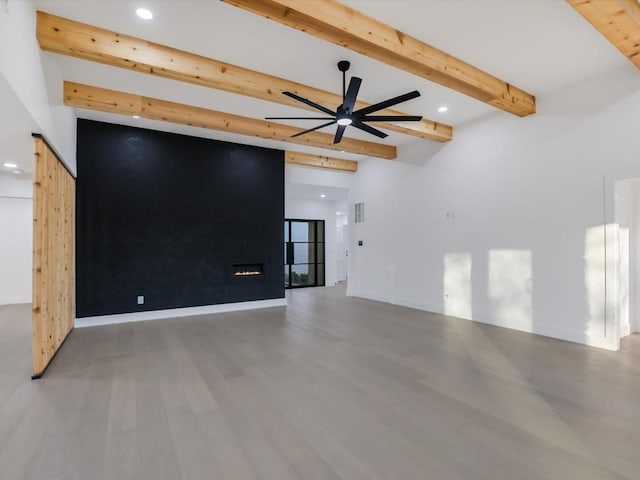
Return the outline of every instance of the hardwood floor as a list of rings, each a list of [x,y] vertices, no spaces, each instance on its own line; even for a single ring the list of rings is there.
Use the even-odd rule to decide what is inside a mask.
[[[627,337],[622,351],[615,353],[376,302],[344,297],[343,288],[291,290],[287,307],[74,330],[42,380],[30,382],[30,306],[0,306],[0,477],[4,480],[184,479],[341,480],[638,479],[640,468],[640,336]]]

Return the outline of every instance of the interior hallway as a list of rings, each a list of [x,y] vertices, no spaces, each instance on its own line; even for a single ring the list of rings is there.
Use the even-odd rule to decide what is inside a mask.
[[[0,306],[0,470],[3,479],[98,479],[267,479],[437,479],[633,479],[640,468],[640,335],[625,338],[622,351],[616,353],[362,299],[344,297],[343,287],[290,290],[288,307],[74,330],[42,380],[30,381],[30,306]]]

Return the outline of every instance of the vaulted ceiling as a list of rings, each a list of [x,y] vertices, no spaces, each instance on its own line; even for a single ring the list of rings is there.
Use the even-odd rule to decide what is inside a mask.
[[[40,0],[35,3],[44,12],[205,57],[336,94],[342,93],[342,80],[335,63],[343,59],[351,61],[350,74],[364,79],[359,98],[373,103],[416,89],[423,95],[394,108],[404,113],[424,116],[426,127],[445,132],[448,124],[454,127],[492,113],[510,115],[504,108],[428,80],[429,75],[418,69],[411,73],[384,62],[283,24],[230,4],[257,3],[244,1],[162,0],[131,1],[69,0]],[[565,2],[557,0],[487,0],[467,1],[343,0],[338,7],[347,6],[455,57],[527,94],[540,95],[625,65],[626,59]],[[345,135],[353,145],[345,143],[344,149],[320,144],[292,145],[273,140],[275,135],[246,136],[239,130],[211,130],[211,124],[192,120],[195,111],[181,112],[181,106],[197,107],[201,113],[211,111],[260,120],[267,116],[309,115],[308,111],[288,105],[208,87],[202,84],[140,73],[130,68],[121,68],[56,53],[43,53],[45,68],[51,71],[50,93],[61,105],[64,101],[62,79],[77,84],[98,87],[91,95],[112,91],[130,94],[124,104],[138,98],[169,102],[176,117],[166,123],[162,114],[135,119],[132,109],[103,108],[94,111],[95,97],[90,103],[86,97],[66,102],[75,107],[79,117],[290,150],[303,153],[356,160],[369,156],[389,157],[389,149],[418,141],[433,141],[397,131],[385,130],[389,135],[384,141],[350,127]],[[144,21],[134,14],[139,5],[148,8],[155,14],[153,20]],[[380,154],[355,147],[366,142],[377,143]],[[304,129],[314,126],[313,122],[285,121],[289,125]],[[440,106],[448,106],[448,112],[438,112]],[[320,3],[297,0],[300,5]],[[255,128],[268,128],[261,124],[250,124]],[[285,3],[289,0],[262,3]],[[406,37],[399,35],[401,45]]]

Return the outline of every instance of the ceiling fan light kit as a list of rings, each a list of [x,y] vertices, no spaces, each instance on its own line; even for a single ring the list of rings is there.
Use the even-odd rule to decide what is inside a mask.
[[[327,122],[312,128],[297,133],[291,136],[297,137],[334,124],[338,125],[333,143],[340,143],[347,126],[352,126],[380,138],[386,138],[387,134],[367,124],[369,122],[421,121],[423,116],[398,115],[369,115],[376,112],[421,96],[417,90],[354,111],[358,93],[363,80],[358,77],[351,77],[348,88],[346,86],[346,73],[350,67],[350,62],[344,60],[337,63],[338,70],[342,72],[343,78],[343,103],[334,111],[315,102],[288,91],[284,91],[283,94],[295,100],[305,104],[328,115],[328,117],[266,117],[267,120],[328,120]]]

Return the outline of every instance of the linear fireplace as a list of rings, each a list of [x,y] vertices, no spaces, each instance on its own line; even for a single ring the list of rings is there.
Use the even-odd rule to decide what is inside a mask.
[[[264,273],[264,263],[252,263],[250,264],[231,264],[231,276],[234,278],[251,278],[256,279],[262,277]]]

